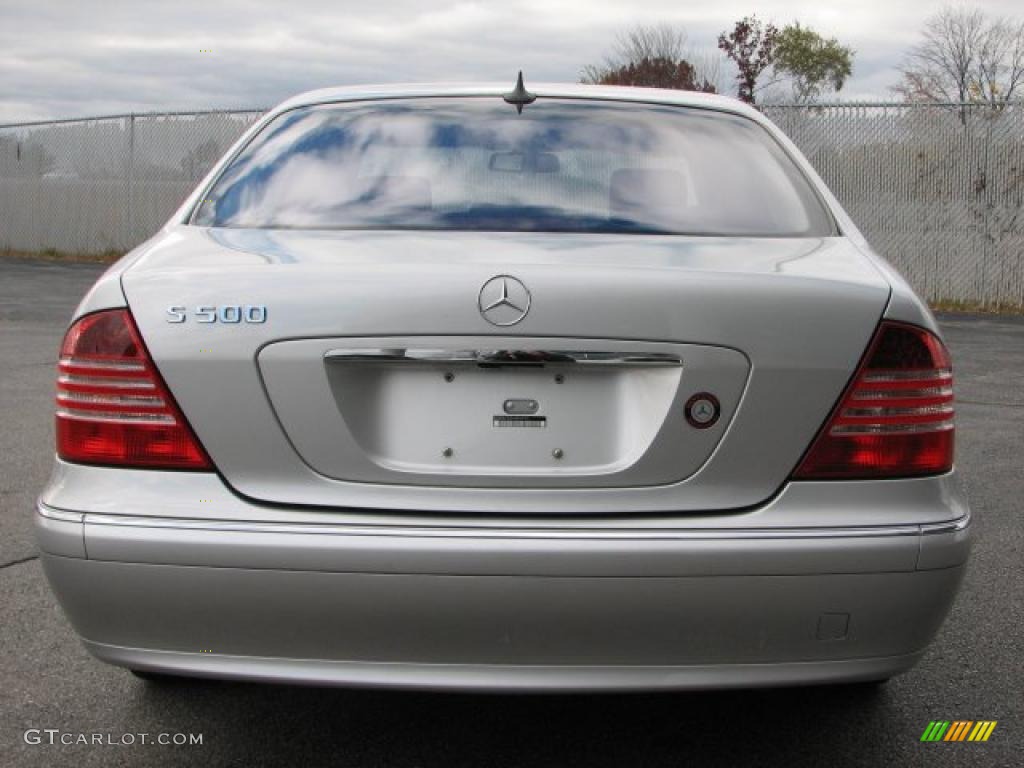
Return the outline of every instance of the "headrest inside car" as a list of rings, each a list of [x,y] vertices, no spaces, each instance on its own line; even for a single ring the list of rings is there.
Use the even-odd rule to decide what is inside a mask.
[[[432,196],[430,182],[420,177],[392,175],[358,177],[353,199],[362,204],[383,205],[400,208],[414,208],[429,209],[432,204]]]
[[[682,211],[687,202],[687,190],[685,176],[679,171],[651,169],[621,169],[613,172],[610,179],[609,196],[610,216],[634,220],[639,223],[669,229],[677,228],[682,220]]]

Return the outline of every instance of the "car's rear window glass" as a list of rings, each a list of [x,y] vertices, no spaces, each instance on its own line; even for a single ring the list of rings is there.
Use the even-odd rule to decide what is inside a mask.
[[[197,209],[192,223],[205,226],[247,228],[368,229],[617,232],[752,236],[825,236],[833,233],[831,219],[806,179],[766,130],[747,118],[707,110],[622,102],[540,99],[519,113],[499,98],[454,99],[423,98],[320,105],[285,112],[265,127],[224,170]]]

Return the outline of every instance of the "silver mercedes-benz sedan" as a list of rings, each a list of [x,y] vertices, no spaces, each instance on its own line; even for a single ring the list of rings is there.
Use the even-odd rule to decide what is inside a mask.
[[[516,86],[338,88],[301,95],[273,109],[237,142],[160,232],[112,266],[82,301],[63,340],[57,373],[55,469],[34,517],[46,575],[90,653],[139,673],[334,684],[462,689],[581,690],[729,687],[884,680],[918,661],[948,612],[968,559],[970,514],[954,470],[952,364],[932,314],[889,265],[876,255],[795,146],[760,113],[728,98],[672,91],[520,83]]]

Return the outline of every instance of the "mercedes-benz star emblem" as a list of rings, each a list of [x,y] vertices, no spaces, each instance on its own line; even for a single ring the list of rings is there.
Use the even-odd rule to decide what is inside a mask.
[[[508,275],[498,275],[485,282],[479,293],[478,303],[481,314],[487,321],[497,326],[511,326],[521,321],[527,314],[531,305],[531,294],[522,282],[516,278]]]

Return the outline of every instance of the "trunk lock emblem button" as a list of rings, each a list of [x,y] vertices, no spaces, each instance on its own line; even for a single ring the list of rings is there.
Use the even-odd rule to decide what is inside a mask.
[[[686,419],[691,426],[698,429],[705,429],[711,427],[718,421],[720,414],[720,403],[714,395],[706,392],[694,394],[687,402],[685,408]]]

